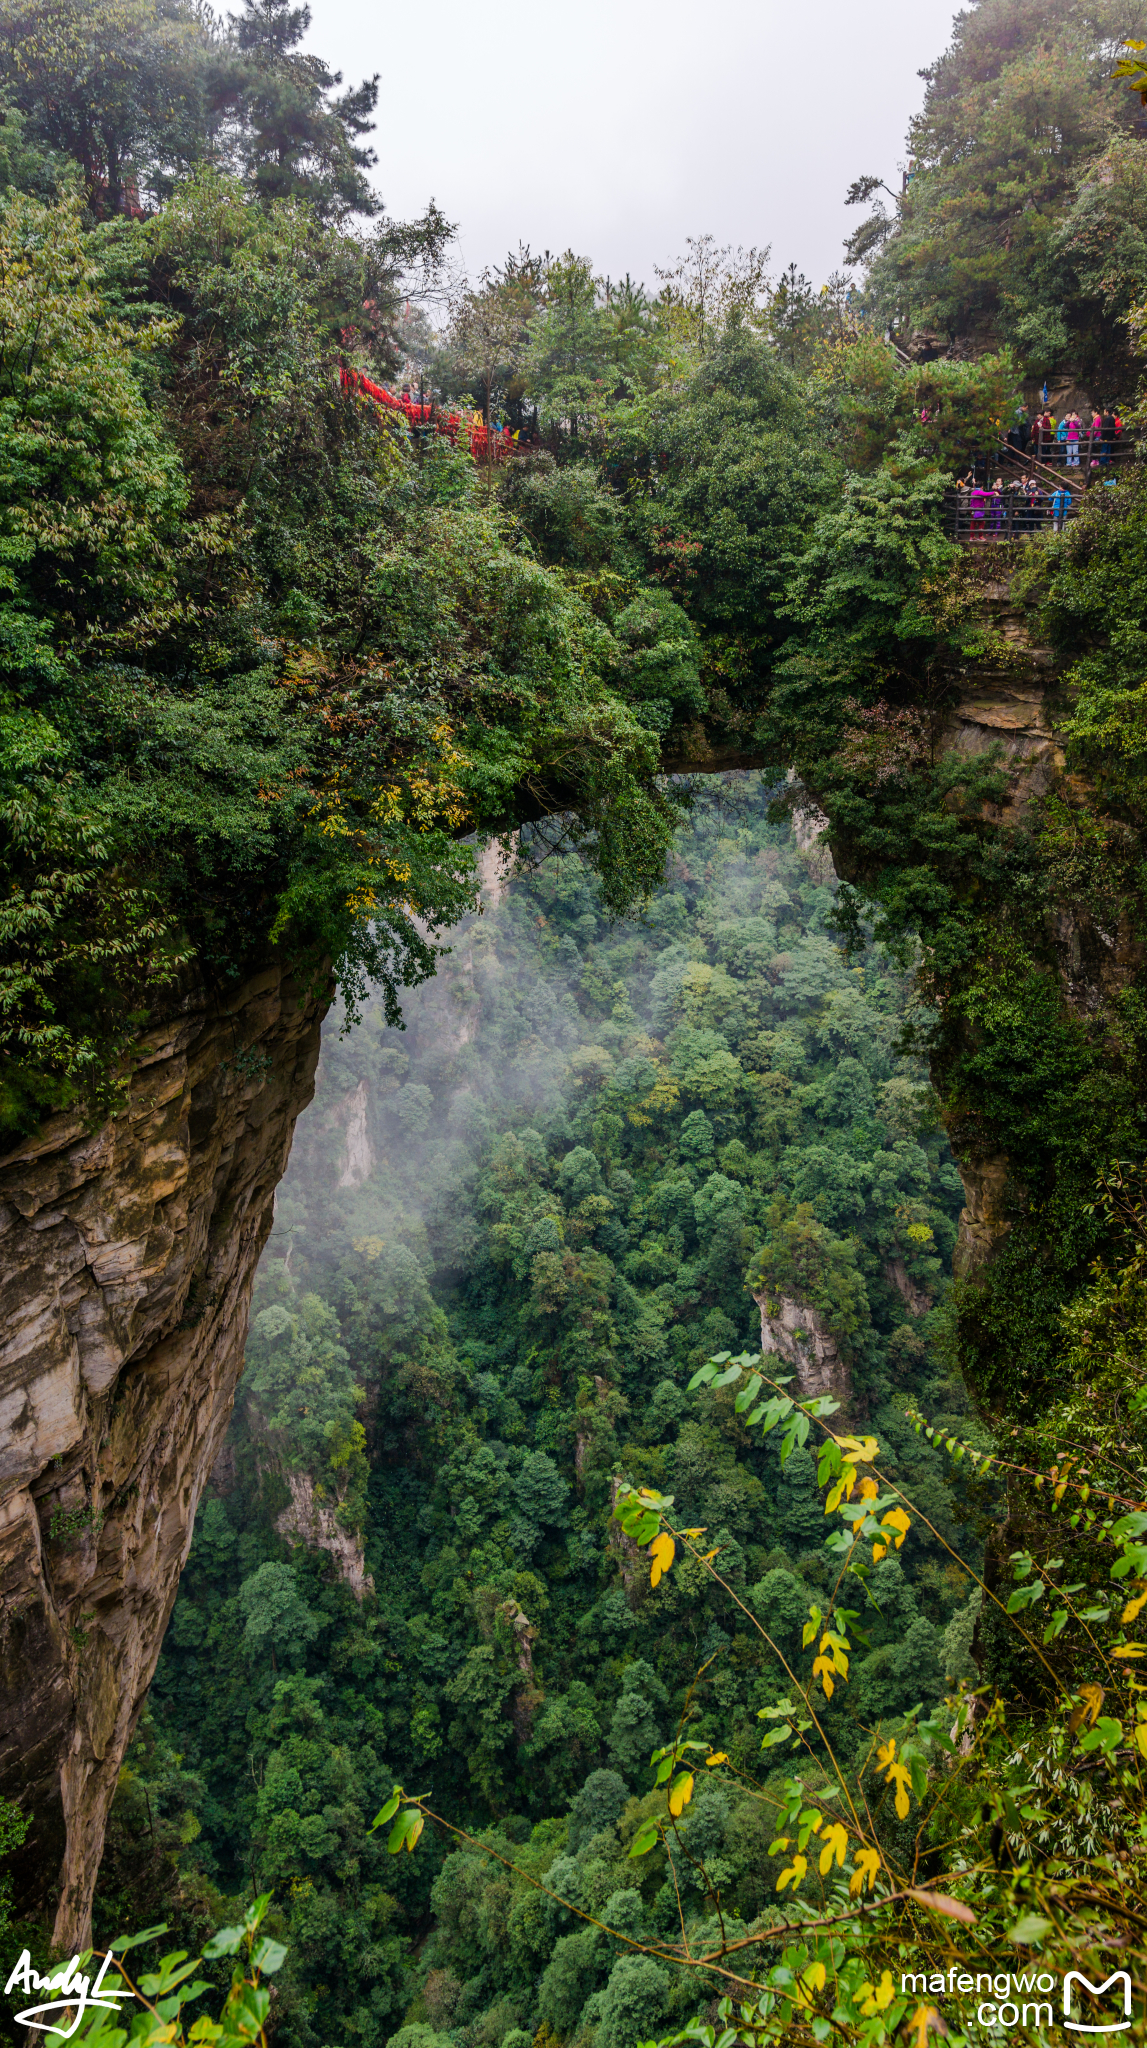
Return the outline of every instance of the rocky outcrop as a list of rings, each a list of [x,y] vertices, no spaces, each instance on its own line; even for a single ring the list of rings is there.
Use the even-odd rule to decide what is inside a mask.
[[[192,989],[144,1038],[123,1111],[92,1131],[78,1115],[58,1115],[0,1159],[0,1586],[0,1790],[34,1818],[14,1873],[22,1907],[58,1900],[53,1938],[65,1953],[85,1946],[107,1812],[121,1761],[155,1666],[191,1537],[199,1494],[221,1447],[242,1362],[251,1287],[298,1115],[312,1095],[323,1003],[296,986],[274,962],[220,1001]]]
[[[374,1169],[375,1161],[368,1130],[369,1093],[366,1080],[362,1079],[346,1097],[335,1112],[336,1119],[344,1125],[344,1150],[338,1188],[353,1188],[362,1185]]]
[[[839,1402],[846,1411],[852,1399],[851,1374],[836,1341],[824,1327],[815,1311],[790,1298],[753,1294],[761,1313],[762,1352],[778,1356],[794,1375],[793,1395],[804,1402],[825,1394]]]
[[[971,1279],[990,1261],[1012,1225],[1006,1211],[1006,1192],[1008,1177],[1008,1160],[1003,1154],[958,1162],[966,1200],[959,1217],[957,1243],[953,1255],[953,1272],[957,1279]]]
[[[475,856],[480,882],[481,901],[484,908],[496,909],[507,893],[517,853],[517,834],[501,839],[491,839],[484,842]]]
[[[912,1316],[922,1316],[933,1306],[933,1298],[926,1289],[918,1285],[910,1276],[903,1258],[897,1257],[885,1261],[883,1270],[886,1278],[899,1294]]]
[[[301,1542],[309,1548],[322,1550],[332,1557],[339,1575],[360,1602],[368,1592],[374,1594],[374,1581],[366,1570],[361,1538],[340,1526],[335,1508],[316,1500],[313,1480],[309,1473],[280,1468],[291,1497],[289,1503],[276,1518],[276,1530],[288,1540]]]
[[[511,1698],[510,1712],[518,1742],[525,1742],[529,1737],[535,1715],[544,1701],[544,1691],[537,1681],[533,1661],[533,1643],[540,1632],[516,1601],[510,1597],[499,1606],[496,1613],[512,1634],[515,1658],[521,1681]]]
[[[623,1529],[615,1515],[611,1514],[607,1529],[606,1541],[607,1547],[617,1561],[626,1598],[631,1607],[636,1607],[644,1597],[649,1585],[649,1572],[648,1561],[639,1545]],[[615,1508],[622,1480],[615,1476],[610,1482],[610,1499],[611,1509]]]

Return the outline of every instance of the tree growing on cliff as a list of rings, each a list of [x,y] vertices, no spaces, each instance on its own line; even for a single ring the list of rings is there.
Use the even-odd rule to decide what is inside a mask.
[[[753,1293],[764,1298],[769,1312],[778,1313],[781,1302],[788,1299],[811,1310],[837,1341],[846,1356],[855,1352],[869,1325],[869,1308],[864,1278],[857,1268],[858,1246],[854,1240],[834,1236],[817,1218],[812,1202],[792,1203],[783,1196],[768,1207],[765,1239],[751,1261],[746,1282]]]

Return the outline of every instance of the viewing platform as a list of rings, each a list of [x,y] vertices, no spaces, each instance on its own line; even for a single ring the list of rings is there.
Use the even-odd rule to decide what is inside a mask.
[[[1044,453],[1023,453],[1004,443],[991,462],[975,464],[983,479],[948,490],[944,497],[946,531],[957,541],[973,545],[1007,541],[1025,541],[1057,533],[1078,516],[1090,492],[1115,488],[1136,447],[1126,434],[1116,443],[1081,441],[1056,445]]]

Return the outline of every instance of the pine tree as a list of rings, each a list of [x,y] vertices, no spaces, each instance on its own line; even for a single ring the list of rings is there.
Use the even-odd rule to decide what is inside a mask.
[[[229,17],[235,42],[247,65],[243,91],[245,121],[240,146],[247,175],[261,196],[268,199],[299,197],[308,200],[325,219],[339,221],[352,213],[375,214],[381,207],[364,174],[378,160],[374,151],[362,145],[361,138],[371,131],[378,95],[378,74],[337,97],[331,97],[343,74],[331,72],[321,59],[298,48],[311,22],[309,6],[290,7],[285,0],[244,0],[243,13]]]

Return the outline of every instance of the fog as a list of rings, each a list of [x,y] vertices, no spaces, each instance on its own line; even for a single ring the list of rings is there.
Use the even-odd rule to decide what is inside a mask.
[[[524,240],[536,249],[571,247],[616,278],[628,272],[646,283],[683,248],[685,235],[711,232],[720,242],[771,245],[777,271],[793,260],[817,284],[841,264],[842,241],[861,216],[844,208],[843,193],[858,174],[877,173],[898,190],[907,124],[923,95],[918,70],[938,57],[950,37],[951,0],[829,0],[812,14],[777,0],[717,0],[701,9],[678,0],[602,0],[526,5],[507,15],[446,0],[433,9],[391,14],[360,0],[314,0],[310,45],[357,83],[364,73],[381,73],[376,182],[390,209],[400,217],[419,213],[432,195],[459,226],[461,253],[472,274]]]

